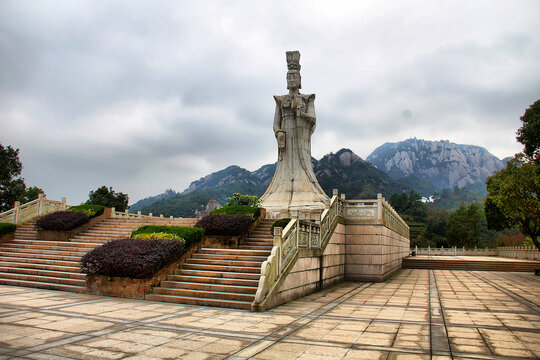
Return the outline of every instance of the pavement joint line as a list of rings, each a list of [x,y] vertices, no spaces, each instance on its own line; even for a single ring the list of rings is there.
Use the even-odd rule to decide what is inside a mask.
[[[441,301],[437,281],[436,273],[432,271],[434,283],[435,288],[436,300],[438,303],[440,311],[442,321],[444,328],[444,335],[445,335],[449,350],[451,359],[453,360],[454,358],[452,352],[452,347],[448,334],[447,325],[445,317],[445,310]]]
[[[494,283],[490,280],[486,279],[479,275],[473,272],[469,272],[476,277],[500,291],[511,297],[529,308],[534,311],[538,314],[540,314],[540,306],[539,306],[515,293],[498,285]]]
[[[487,348],[490,350],[491,354],[493,354],[493,351],[489,345],[481,331],[478,331]],[[504,322],[499,320],[503,325],[505,329],[514,334],[514,331],[504,324]],[[492,286],[495,285],[492,283],[487,281],[487,279],[483,279],[481,276],[480,279],[481,279]],[[533,353],[532,349],[529,349],[528,345],[527,347],[527,348]],[[540,330],[537,329],[537,332],[540,333]],[[499,318],[495,315],[495,316],[497,319]],[[519,302],[519,299],[515,299],[518,300]]]
[[[106,302],[107,299],[95,299],[91,300],[74,303],[62,304],[58,305],[54,305],[41,308],[41,309],[46,310],[51,310],[60,308],[65,307],[71,306],[75,306],[97,303],[102,302]]]
[[[348,291],[341,295],[330,302],[324,304],[320,307],[282,327],[274,331],[268,335],[248,346],[243,349],[239,350],[223,359],[230,360],[230,356],[235,356],[239,353],[257,345],[259,343],[265,340],[269,339],[270,336],[277,333],[290,326],[293,327],[290,331],[271,343],[265,346],[260,350],[251,356],[255,356],[292,334],[313,321],[321,315],[314,317],[310,320],[303,324],[295,328],[294,327],[295,323],[300,323],[304,319],[309,319],[308,316],[318,312],[321,308],[333,303],[337,303],[331,308],[332,309],[339,305],[345,301],[349,298],[366,289],[374,283],[363,283]],[[343,298],[344,299],[340,302],[337,301]],[[330,309],[325,311],[326,312],[330,311]]]

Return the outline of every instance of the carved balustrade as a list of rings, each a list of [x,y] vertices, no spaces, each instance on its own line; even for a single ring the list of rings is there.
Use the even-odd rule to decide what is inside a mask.
[[[64,210],[69,207],[66,203],[66,197],[62,198],[62,201],[50,200],[41,194],[39,194],[37,199],[21,205],[19,202],[15,202],[14,208],[0,214],[0,222],[7,222],[17,224],[30,220],[35,217],[55,211]]]

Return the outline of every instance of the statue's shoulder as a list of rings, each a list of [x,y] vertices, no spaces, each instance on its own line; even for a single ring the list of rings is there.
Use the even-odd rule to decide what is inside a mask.
[[[305,100],[309,100],[314,101],[315,99],[315,94],[300,94],[301,97]]]
[[[279,104],[285,100],[291,99],[289,98],[291,97],[287,94],[285,95],[275,95],[273,96],[276,102],[277,103]]]

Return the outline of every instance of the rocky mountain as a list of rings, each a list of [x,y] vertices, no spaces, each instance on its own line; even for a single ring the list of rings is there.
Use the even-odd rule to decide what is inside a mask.
[[[238,192],[261,196],[271,181],[276,167],[276,163],[265,165],[253,172],[234,165],[194,181],[181,193],[177,193],[168,197],[159,195],[155,197],[142,200],[131,206],[131,210],[139,210],[145,213],[151,212],[155,214],[160,214],[187,217],[192,217],[197,212],[203,211],[210,200],[216,199],[220,204],[226,203],[226,198],[231,196],[233,192]],[[411,187],[397,180],[390,178],[385,172],[378,169],[363,160],[349,149],[343,149],[334,154],[328,154],[318,161],[312,158],[313,168],[319,182],[324,191],[331,197],[333,188],[338,189],[349,198],[362,199],[375,198],[378,191],[387,197],[397,192],[408,192]]]
[[[395,179],[414,177],[428,182],[441,189],[457,186],[461,188],[473,184],[484,183],[487,177],[504,167],[505,163],[480,146],[456,144],[446,141],[429,141],[414,138],[395,143],[386,143],[373,151],[366,160],[378,168],[386,172]]]
[[[249,171],[233,164],[227,168],[211,174],[192,182],[187,189],[186,189],[180,194],[184,195],[197,190],[202,190],[216,188],[228,184],[242,183],[244,186],[256,188],[261,186],[261,181],[260,177],[253,174]],[[270,176],[270,182],[273,175],[273,170]],[[275,164],[274,169],[275,171]]]
[[[321,186],[326,193],[331,197],[333,189],[339,189],[340,193],[344,193],[348,199],[371,199],[376,198],[378,192],[389,198],[392,194],[410,191],[411,187],[399,181],[392,179],[383,171],[376,168],[365,161],[348,149],[341,149],[336,154],[330,153],[314,164],[314,171],[318,181]]]

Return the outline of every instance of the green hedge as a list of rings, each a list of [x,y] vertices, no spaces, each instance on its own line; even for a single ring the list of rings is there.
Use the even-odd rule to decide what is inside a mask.
[[[0,223],[0,236],[1,236],[15,232],[17,227],[15,224],[9,223]]]
[[[185,240],[186,248],[197,242],[202,241],[204,234],[204,229],[195,227],[177,226],[151,225],[145,225],[140,227],[136,230],[131,233],[131,237],[140,234],[163,233],[174,234]]]
[[[270,231],[271,235],[274,235],[274,228],[277,227],[285,228],[291,220],[291,218],[285,218],[275,221],[272,225]]]
[[[73,206],[68,209],[67,210],[67,211],[76,212],[80,212],[84,213],[90,217],[96,217],[103,214],[105,207],[106,206],[98,205],[83,204],[81,205]]]
[[[250,215],[253,220],[257,219],[260,215],[260,208],[256,207],[240,205],[236,205],[232,206],[226,206],[222,208],[214,210],[209,214],[216,215],[222,215],[220,214],[229,215]]]

